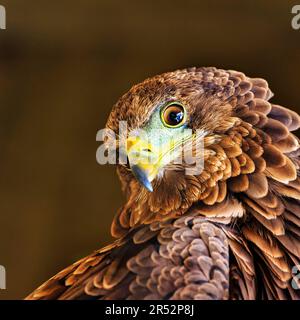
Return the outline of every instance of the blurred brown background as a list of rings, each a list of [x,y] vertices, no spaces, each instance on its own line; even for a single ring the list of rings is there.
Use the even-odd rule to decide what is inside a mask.
[[[182,0],[162,1],[62,0],[58,1],[0,0],[7,10],[7,31],[0,30],[0,253],[0,264],[5,266],[7,271],[7,291],[0,291],[0,299],[21,299],[42,282],[75,260],[102,246],[110,240],[109,228],[112,217],[122,202],[122,196],[117,178],[113,167],[96,165],[95,154],[98,144],[95,140],[97,130],[103,127],[112,105],[133,84],[158,73],[188,66],[206,66],[210,65],[241,70],[251,76],[266,77],[276,95],[272,100],[300,111],[299,79],[300,75],[300,32],[291,28],[291,8],[298,1],[211,1]]]

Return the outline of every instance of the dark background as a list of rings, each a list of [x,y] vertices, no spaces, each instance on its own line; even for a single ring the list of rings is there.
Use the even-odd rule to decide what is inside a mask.
[[[275,94],[273,101],[300,111],[299,79],[300,75],[300,30],[291,29],[291,8],[298,1],[194,1],[184,0],[162,1],[62,0],[58,1],[0,0],[7,10],[7,30],[0,30],[0,262],[7,269],[7,291],[0,291],[0,299],[21,299],[42,282],[75,260],[102,246],[110,240],[109,227],[114,214],[123,201],[118,180],[112,166],[101,166],[96,163],[95,154],[99,144],[95,140],[97,130],[103,128],[111,108],[121,94],[128,90],[130,86],[151,75],[189,66],[214,66],[240,70],[251,76],[266,78]]]

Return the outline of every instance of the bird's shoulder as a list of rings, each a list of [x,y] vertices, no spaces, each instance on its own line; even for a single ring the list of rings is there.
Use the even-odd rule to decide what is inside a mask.
[[[228,236],[221,226],[193,213],[185,215],[177,219],[173,219],[141,226],[133,230],[124,237],[76,262],[53,277],[28,296],[27,299],[170,299],[227,299],[229,294],[229,259]]]

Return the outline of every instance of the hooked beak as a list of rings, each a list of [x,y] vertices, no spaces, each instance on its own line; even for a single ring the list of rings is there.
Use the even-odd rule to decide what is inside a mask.
[[[151,183],[155,178],[158,172],[160,167],[158,159],[159,159],[159,153],[153,145],[147,141],[142,139],[137,136],[129,137],[126,141],[126,151],[129,161],[132,172],[135,177],[148,191],[153,192],[153,188]]]

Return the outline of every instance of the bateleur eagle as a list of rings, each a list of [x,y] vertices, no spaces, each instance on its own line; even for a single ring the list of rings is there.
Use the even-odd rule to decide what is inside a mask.
[[[298,113],[269,101],[273,95],[266,81],[260,78],[250,78],[241,72],[207,67],[203,68],[189,68],[152,77],[137,85],[121,97],[112,110],[107,123],[107,128],[121,138],[118,132],[121,121],[126,121],[128,130],[125,152],[129,162],[117,164],[117,171],[127,200],[113,220],[111,232],[116,239],[113,243],[76,262],[53,277],[29,295],[26,299],[300,299],[300,286],[294,273],[300,264],[300,215],[299,140],[292,132],[300,127],[300,118]],[[185,162],[175,163],[178,152],[168,158],[180,143],[191,149],[193,145],[191,141],[196,131],[201,133],[203,167],[200,172],[188,175],[186,169],[192,165]],[[137,155],[157,157],[156,163],[136,161]],[[149,140],[144,140],[142,131],[148,133]],[[157,150],[158,141],[164,145],[161,151]],[[154,129],[159,129],[160,134],[154,134]],[[116,151],[121,151],[117,143]],[[191,136],[184,134],[188,130]]]

